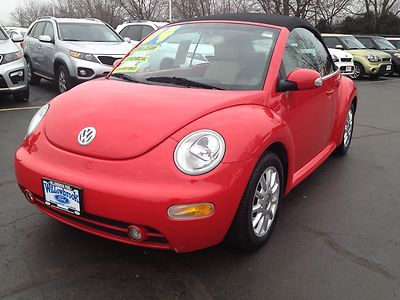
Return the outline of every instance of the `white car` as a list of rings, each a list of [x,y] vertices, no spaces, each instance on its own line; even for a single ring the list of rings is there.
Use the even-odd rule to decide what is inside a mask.
[[[329,48],[329,51],[335,64],[339,69],[342,74],[348,76],[353,74],[355,69],[353,58],[352,54],[344,50]]]
[[[156,30],[168,24],[167,22],[163,22],[141,21],[135,21],[133,22],[125,22],[122,24],[117,26],[116,31],[118,33],[124,38],[130,40],[131,44],[136,45],[143,39],[151,33]]]

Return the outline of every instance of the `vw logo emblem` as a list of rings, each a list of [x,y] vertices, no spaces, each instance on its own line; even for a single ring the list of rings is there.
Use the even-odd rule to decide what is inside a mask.
[[[92,142],[96,135],[96,129],[93,127],[87,127],[83,129],[82,129],[79,134],[78,137],[78,143],[83,146],[89,145]]]

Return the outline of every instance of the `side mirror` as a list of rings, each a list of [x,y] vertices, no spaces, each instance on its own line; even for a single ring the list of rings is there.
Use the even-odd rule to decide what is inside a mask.
[[[45,43],[52,43],[52,38],[50,36],[46,35],[40,35],[39,37],[39,41]]]
[[[24,37],[21,35],[16,33],[14,34],[13,34],[11,39],[12,39],[13,42],[20,42],[24,41]]]
[[[124,37],[124,41],[128,43],[131,43],[131,39],[128,37]]]
[[[122,60],[123,59],[119,59],[115,60],[113,64],[113,68],[117,67],[120,63]]]
[[[287,77],[285,81],[278,83],[276,91],[279,92],[298,91],[305,90],[310,90],[319,87],[323,85],[323,81],[321,75],[317,71],[309,69],[297,69],[290,73]]]
[[[342,45],[339,44],[335,46],[336,49],[343,50],[344,49]]]

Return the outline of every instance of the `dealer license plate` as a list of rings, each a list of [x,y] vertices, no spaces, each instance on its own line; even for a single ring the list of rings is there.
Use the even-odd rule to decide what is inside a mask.
[[[387,65],[386,68],[387,71],[389,71],[393,68],[392,67],[391,65]]]
[[[52,180],[43,178],[42,181],[45,203],[46,205],[54,207],[79,216],[81,212],[82,190],[80,188]]]

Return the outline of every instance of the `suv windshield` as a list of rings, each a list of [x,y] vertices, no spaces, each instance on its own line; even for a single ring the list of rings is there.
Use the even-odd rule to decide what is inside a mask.
[[[94,42],[119,42],[123,41],[114,31],[104,24],[77,23],[59,23],[59,31],[60,39],[64,41],[71,41]]]
[[[384,38],[373,38],[374,42],[377,44],[378,48],[378,49],[383,50],[397,50],[391,43]]]
[[[270,60],[279,30],[255,25],[224,24],[218,23],[198,23],[177,25],[162,28],[151,35],[130,53],[128,57],[121,62],[120,66],[113,71],[112,76],[131,81],[151,84],[170,85],[201,88],[210,88],[232,90],[262,90]]]
[[[9,38],[7,36],[1,27],[0,28],[0,40],[6,40]]]
[[[351,36],[342,36],[340,38],[342,42],[345,46],[345,48],[349,50],[356,49],[366,49],[366,47],[358,40],[355,37]]]

